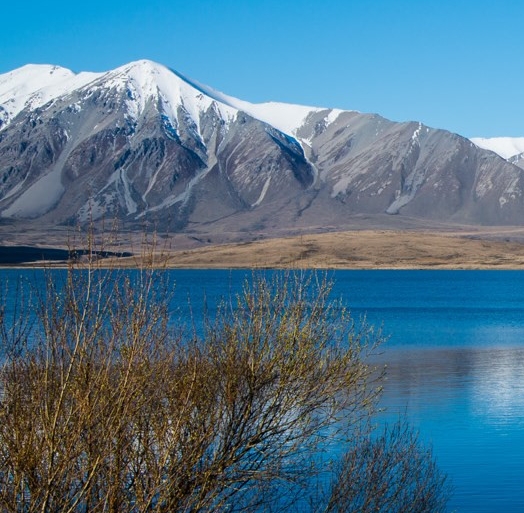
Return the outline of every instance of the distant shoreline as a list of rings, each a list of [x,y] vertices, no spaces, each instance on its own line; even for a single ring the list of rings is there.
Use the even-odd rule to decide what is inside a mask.
[[[524,242],[504,240],[459,233],[446,233],[415,231],[365,230],[304,235],[247,242],[204,246],[196,249],[174,250],[170,249],[154,250],[141,256],[131,251],[97,251],[97,266],[131,268],[148,267],[183,269],[390,269],[479,269],[524,270]],[[85,250],[72,251],[55,247],[43,248],[34,246],[0,246],[0,267],[66,267],[73,253],[73,261],[85,262]]]

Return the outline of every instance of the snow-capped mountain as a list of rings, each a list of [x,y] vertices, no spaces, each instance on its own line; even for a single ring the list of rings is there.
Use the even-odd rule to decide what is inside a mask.
[[[137,61],[105,73],[75,73],[60,67],[29,65],[0,76],[0,217],[3,223],[49,226],[118,217],[131,229],[150,221],[165,229],[189,232],[200,238],[223,239],[233,232],[241,239],[301,229],[347,228],[357,217],[388,216],[397,224],[408,218],[426,222],[502,224],[520,224],[524,219],[523,172],[520,168],[460,136],[415,123],[395,123],[373,114],[276,103],[253,104],[225,95],[151,61]]]
[[[27,65],[4,75],[0,75],[0,112],[3,112],[3,123],[0,127],[4,129],[16,115],[23,110],[35,110],[49,102],[71,94],[89,84],[90,89],[99,88],[121,92],[125,91],[128,96],[126,104],[131,116],[135,118],[144,111],[147,101],[160,102],[162,112],[172,120],[177,118],[177,109],[182,106],[195,122],[198,128],[200,114],[214,105],[224,120],[232,121],[238,111],[242,111],[254,118],[269,124],[281,131],[289,133],[301,126],[306,117],[313,112],[318,112],[324,109],[273,102],[254,104],[231,97],[189,79],[159,64],[146,60],[142,60],[125,65],[107,73],[75,73],[62,67],[46,65]]]
[[[75,74],[70,70],[56,66],[44,65],[27,65],[8,73],[0,76],[0,128],[4,128],[22,110],[33,110],[56,98],[84,85],[95,79],[100,74],[92,73],[85,73]]]

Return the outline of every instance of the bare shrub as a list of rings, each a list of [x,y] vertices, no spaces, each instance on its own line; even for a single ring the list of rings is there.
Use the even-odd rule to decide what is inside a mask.
[[[202,334],[176,335],[169,306],[173,286],[168,273],[152,269],[124,271],[100,269],[95,259],[69,266],[61,281],[51,274],[40,297],[34,331],[11,325],[0,310],[2,361],[0,373],[0,509],[7,512],[281,511],[304,501],[314,477],[327,473],[322,453],[349,442],[353,444],[325,506],[328,511],[351,511],[339,497],[354,497],[341,476],[367,476],[359,459],[373,449],[355,436],[355,428],[373,414],[380,383],[366,358],[380,340],[380,335],[367,326],[356,328],[347,312],[329,297],[330,285],[313,274],[285,273],[255,276],[235,299],[223,303],[214,319],[207,319]],[[409,445],[410,439],[394,432],[383,440],[386,447]],[[385,450],[383,463],[387,466],[394,463]],[[425,487],[438,485],[429,473]]]
[[[348,444],[347,451],[337,465],[326,507],[321,510],[327,513],[444,513],[451,490],[446,475],[437,467],[430,448],[425,447],[419,442],[418,433],[411,428],[404,419],[392,425],[387,425],[380,431],[374,430],[356,437]]]

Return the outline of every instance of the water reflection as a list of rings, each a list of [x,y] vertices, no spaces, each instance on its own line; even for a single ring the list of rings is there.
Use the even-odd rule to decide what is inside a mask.
[[[510,425],[514,428],[523,425],[524,411],[524,350],[495,350],[486,355],[479,353],[474,354],[472,380],[475,385],[471,391],[472,414],[483,418],[485,422],[489,422],[498,425]]]
[[[481,417],[486,421],[497,424],[509,422],[524,422],[524,348],[460,348],[405,349],[394,349],[386,351],[377,360],[387,365],[384,405],[391,409],[398,408],[422,409],[439,404],[443,407],[457,401],[468,406],[469,414]]]
[[[387,408],[386,418],[392,418],[404,413],[419,428],[424,439],[432,444],[441,466],[452,476],[455,492],[449,511],[476,512],[524,512],[524,492],[519,484],[524,462],[524,347],[497,348],[452,348],[420,349],[390,348],[376,360],[387,365],[387,377],[381,405]]]

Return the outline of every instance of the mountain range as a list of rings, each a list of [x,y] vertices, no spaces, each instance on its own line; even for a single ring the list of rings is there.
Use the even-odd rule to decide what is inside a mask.
[[[245,240],[286,234],[380,226],[522,225],[524,213],[524,140],[470,139],[416,122],[393,122],[376,114],[276,103],[253,104],[215,91],[159,64],[143,59],[104,73],[77,73],[57,66],[28,65],[0,76],[0,225],[43,230],[117,218],[126,230],[143,230],[145,226],[188,235],[199,241]]]

